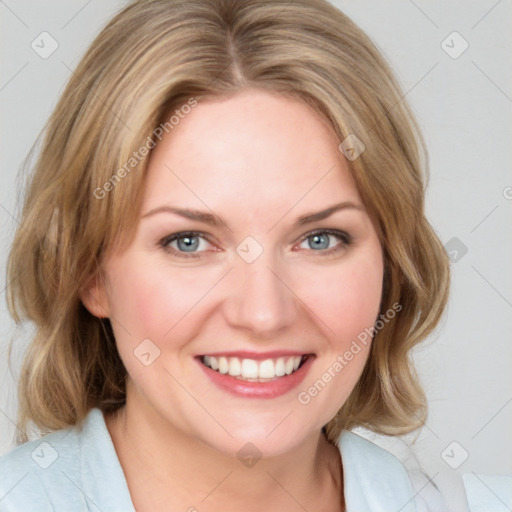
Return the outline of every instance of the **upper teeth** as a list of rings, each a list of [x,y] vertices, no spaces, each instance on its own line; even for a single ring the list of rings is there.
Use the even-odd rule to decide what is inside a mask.
[[[205,355],[202,359],[203,363],[207,366],[223,374],[228,374],[235,377],[240,377],[248,379],[270,379],[287,375],[298,369],[303,356],[290,356],[273,359],[267,359],[260,361],[252,359],[241,359],[237,357],[211,356]]]

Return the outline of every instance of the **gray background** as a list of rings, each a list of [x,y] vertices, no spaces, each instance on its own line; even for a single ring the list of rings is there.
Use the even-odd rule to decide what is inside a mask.
[[[367,435],[404,458],[404,443],[409,444],[427,473],[441,489],[448,490],[452,510],[461,491],[461,473],[512,474],[512,269],[512,175],[511,170],[512,98],[510,55],[512,44],[510,25],[512,10],[511,0],[487,1],[338,0],[334,2],[368,33],[391,62],[424,131],[430,154],[431,176],[427,199],[427,215],[453,258],[452,294],[445,319],[436,332],[414,355],[430,404],[430,418],[418,436],[395,439]],[[21,164],[46,121],[81,55],[101,27],[125,2],[118,0],[26,1],[0,0],[0,47],[2,64],[0,78],[1,129],[0,260],[3,269],[19,214],[18,191],[21,184],[17,175]],[[3,292],[0,302],[0,454],[12,447],[15,430],[16,386],[20,357],[30,337],[30,325],[18,330],[8,315]],[[42,58],[30,45],[39,44],[39,52],[50,51],[52,42],[43,32],[47,31],[59,46],[48,58]],[[9,342],[15,336],[12,371],[6,363]],[[465,40],[470,47],[460,55]],[[2,289],[7,287],[4,270]]]

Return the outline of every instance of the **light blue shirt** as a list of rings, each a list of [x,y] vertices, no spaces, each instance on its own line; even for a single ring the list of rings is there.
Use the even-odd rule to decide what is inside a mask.
[[[135,512],[124,475],[102,413],[99,409],[91,409],[81,428],[75,427],[48,434],[41,439],[23,444],[0,458],[0,512]],[[344,431],[340,438],[339,446],[342,455],[345,497],[347,512],[415,512],[414,496],[410,480],[404,467],[393,455],[369,441],[349,431]]]

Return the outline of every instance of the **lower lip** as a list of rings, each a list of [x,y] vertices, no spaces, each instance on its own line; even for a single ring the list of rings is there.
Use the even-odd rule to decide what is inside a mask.
[[[278,377],[273,380],[265,382],[254,382],[242,380],[231,376],[228,374],[222,374],[206,366],[198,358],[197,360],[199,365],[212,382],[222,389],[232,394],[240,397],[263,398],[276,398],[289,392],[299,385],[304,379],[315,357],[310,355],[298,370],[289,375]]]

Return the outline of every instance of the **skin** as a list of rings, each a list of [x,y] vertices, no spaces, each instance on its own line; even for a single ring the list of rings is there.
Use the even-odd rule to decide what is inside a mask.
[[[255,510],[342,510],[342,463],[338,449],[324,438],[320,430],[339,410],[358,380],[368,355],[369,343],[306,406],[298,401],[298,393],[307,389],[343,354],[361,331],[373,325],[379,313],[383,274],[383,253],[377,234],[363,205],[334,132],[323,118],[300,100],[248,88],[229,97],[202,100],[155,148],[150,160],[140,220],[134,240],[122,251],[113,251],[103,264],[103,279],[93,281],[83,295],[83,302],[94,315],[111,318],[119,352],[128,371],[127,404],[119,413],[106,419],[137,510]],[[290,392],[272,399],[241,398],[230,394],[211,383],[194,357],[201,354],[235,350],[252,351],[295,350],[316,355],[304,382]],[[199,231],[209,236],[210,241],[201,239],[195,259],[173,254],[160,243],[166,236],[185,231]],[[221,217],[229,227],[212,226],[167,212],[143,216],[162,205],[201,210]],[[307,234],[322,229],[340,230],[352,236],[350,245],[332,235],[328,250],[311,247]],[[339,210],[326,219],[307,225],[294,225],[297,218],[347,200],[357,207]],[[248,235],[257,240],[264,252],[249,264],[235,250]],[[146,338],[161,350],[159,356],[147,367],[133,353]],[[263,456],[254,467],[246,468],[235,455],[249,441]],[[180,250],[176,240],[170,247]]]

